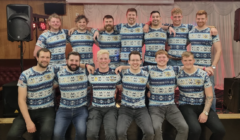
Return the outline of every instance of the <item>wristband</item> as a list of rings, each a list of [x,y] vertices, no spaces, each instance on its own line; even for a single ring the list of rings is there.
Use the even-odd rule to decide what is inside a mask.
[[[205,71],[205,67],[203,67],[204,72]]]

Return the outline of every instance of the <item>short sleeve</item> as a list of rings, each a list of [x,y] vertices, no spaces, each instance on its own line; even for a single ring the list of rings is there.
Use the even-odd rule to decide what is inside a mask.
[[[208,87],[212,86],[212,84],[210,80],[210,78],[205,71],[204,84],[204,88],[208,88]]]
[[[181,69],[181,66],[172,66],[176,76],[177,75],[178,75]]]
[[[64,35],[68,35],[68,30],[66,29],[62,29],[62,31],[66,34]]]
[[[149,66],[144,66],[143,65],[142,70],[149,72]]]
[[[219,36],[220,35],[215,35],[217,36],[212,36],[213,43],[218,42],[220,41]]]
[[[192,24],[188,24],[188,30],[191,31],[194,27],[194,25]]]
[[[22,73],[19,78],[17,86],[22,87],[27,87],[27,80],[26,76]]]
[[[121,79],[121,78],[120,74],[117,74],[117,80],[115,81],[117,81],[116,85],[121,85],[122,84]]]
[[[58,85],[58,74],[55,74],[54,79],[54,83],[53,81],[54,85]]]
[[[122,25],[122,23],[115,25],[114,30],[118,32],[120,32]]]
[[[36,45],[37,46],[41,47],[42,48],[46,48],[47,45],[46,40],[47,40],[46,37],[45,38],[43,34],[41,34],[38,39]]]

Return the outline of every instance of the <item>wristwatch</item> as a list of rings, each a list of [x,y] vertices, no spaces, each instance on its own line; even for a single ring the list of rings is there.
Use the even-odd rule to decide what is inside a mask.
[[[212,65],[212,67],[215,71],[216,67],[216,66]]]
[[[207,116],[209,115],[209,113],[205,111],[202,112]]]

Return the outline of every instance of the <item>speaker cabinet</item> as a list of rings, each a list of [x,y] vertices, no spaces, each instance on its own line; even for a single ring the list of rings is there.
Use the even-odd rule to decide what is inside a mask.
[[[224,78],[224,92],[223,103],[225,107],[227,107],[228,110],[235,113],[239,113],[240,111],[240,78]]]
[[[8,4],[6,8],[7,14],[7,26],[8,40],[11,41],[31,41],[33,38],[33,33],[32,22],[33,24],[32,8],[28,5],[12,4]]]
[[[3,96],[3,105],[4,107],[3,112],[3,116],[6,117],[15,117],[19,114],[18,97],[18,92],[17,81],[14,81],[3,85],[3,92],[2,90]]]
[[[66,9],[66,5],[63,3],[44,3],[44,6],[45,14],[50,15],[54,13],[58,14],[59,15],[65,15],[66,11],[65,13]]]
[[[240,8],[236,10],[235,13],[234,30],[234,40],[236,41],[240,41]]]

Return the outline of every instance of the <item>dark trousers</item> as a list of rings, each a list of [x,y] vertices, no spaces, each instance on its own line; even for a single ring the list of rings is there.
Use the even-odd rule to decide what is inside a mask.
[[[189,129],[188,140],[199,140],[201,133],[201,127],[199,122],[198,119],[200,115],[203,111],[204,107],[204,105],[180,105],[179,108],[187,123],[189,127]],[[210,109],[208,118],[206,123],[203,124],[208,127],[212,132],[212,134],[210,138],[210,140],[222,140],[225,134],[225,130],[224,127],[219,119],[217,114],[211,109]]]
[[[39,123],[39,130],[37,130],[39,135],[39,140],[51,140],[52,138],[54,126],[55,120],[55,111],[53,107],[49,108],[47,108],[32,110],[28,110],[32,121],[35,123],[33,124]],[[13,124],[9,131],[7,136],[7,140],[22,140],[22,136],[27,130],[25,121],[21,113],[13,122]]]

